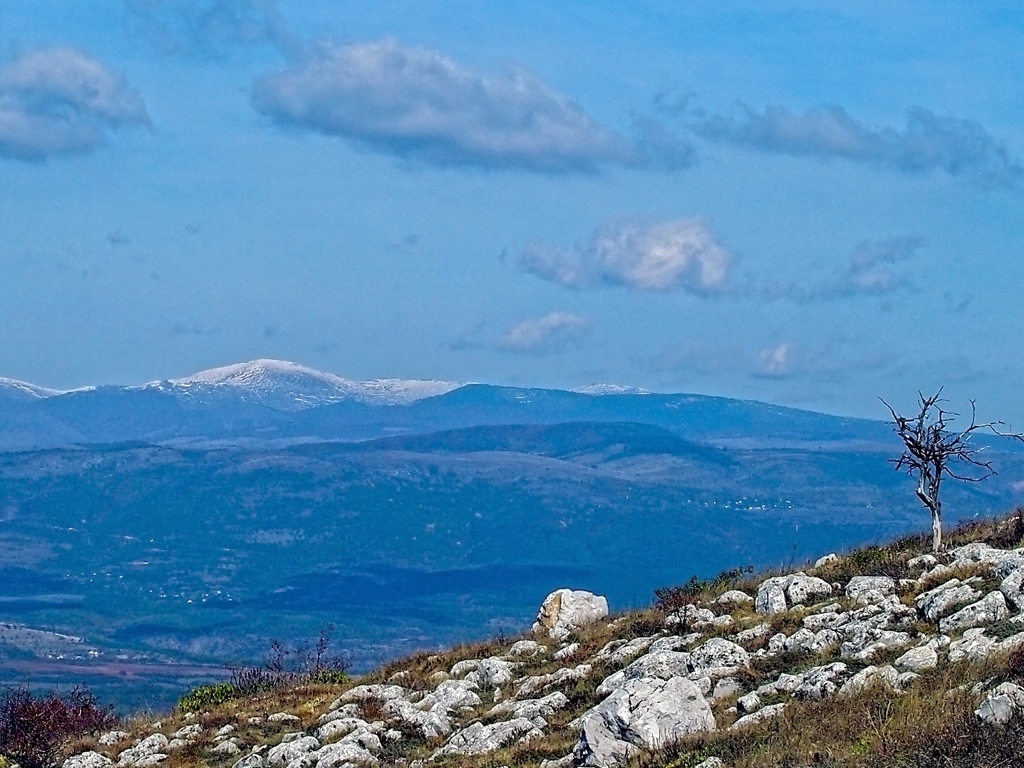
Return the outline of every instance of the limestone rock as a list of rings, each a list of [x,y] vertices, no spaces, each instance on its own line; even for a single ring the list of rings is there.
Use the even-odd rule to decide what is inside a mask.
[[[241,759],[232,765],[232,768],[267,768],[267,762],[265,756],[259,753],[252,753]]]
[[[985,624],[993,624],[1005,618],[1009,612],[1003,592],[995,591],[990,593],[980,600],[961,609],[952,615],[940,620],[939,624],[941,632],[948,633]]]
[[[453,665],[450,671],[451,676],[455,678],[461,678],[478,668],[481,662],[481,659],[469,659],[457,662]]]
[[[370,699],[378,699],[385,702],[406,697],[408,692],[405,688],[395,685],[373,684],[375,685],[362,685],[356,686],[344,693],[338,700],[339,705],[352,702],[358,702]],[[331,709],[338,709],[332,705]],[[271,715],[268,720],[275,716]]]
[[[976,717],[989,724],[1003,724],[1009,721],[1013,714],[1024,706],[1024,689],[1014,683],[1004,682],[989,692],[982,704],[975,712]]]
[[[539,691],[549,688],[575,682],[589,677],[593,669],[591,664],[582,664],[572,668],[563,668],[547,675],[531,676],[522,680],[516,693],[517,698],[528,697]]]
[[[887,665],[882,667],[868,666],[851,677],[839,690],[839,696],[844,697],[854,696],[876,685],[881,685],[894,692],[898,690],[898,683],[899,673],[891,666]]]
[[[846,589],[846,595],[861,604],[881,603],[885,597],[895,592],[896,584],[894,579],[882,576],[854,576],[848,583]]]
[[[286,766],[294,760],[320,749],[320,742],[312,736],[305,736],[278,745],[270,749],[266,757],[267,763],[271,766]]]
[[[467,680],[451,680],[443,682],[432,692],[428,694],[414,706],[420,709],[436,711],[442,713],[458,710],[467,707],[476,707],[482,703],[480,697],[473,691],[476,687],[475,683],[467,677]]]
[[[755,611],[760,614],[771,615],[787,610],[787,602],[785,590],[786,577],[771,577],[761,582],[755,601]]]
[[[785,708],[785,704],[780,703],[766,706],[755,712],[741,717],[730,726],[731,730],[737,730],[755,725],[771,719],[781,714]]]
[[[343,741],[338,743],[325,746],[309,754],[305,759],[300,759],[300,765],[310,765],[316,768],[341,768],[354,765],[365,765],[374,766],[378,762],[374,756],[356,743]]]
[[[638,748],[649,749],[661,748],[691,734],[716,729],[715,720],[708,703],[699,689],[693,682],[682,677],[674,677],[668,680],[645,678],[631,680],[581,717],[582,733],[574,752],[578,764],[586,766],[606,766],[622,763],[637,752]]]
[[[478,721],[452,735],[448,742],[431,756],[431,760],[448,755],[475,755],[488,753],[515,741],[526,741],[544,735],[533,722],[524,718],[519,718],[486,726]]]
[[[761,708],[762,704],[762,700],[755,690],[740,697],[737,701],[737,708],[739,712],[746,714],[751,713]]]
[[[936,668],[938,661],[938,655],[935,648],[929,644],[910,649],[893,662],[893,666],[900,670],[917,673]]]
[[[92,751],[88,751],[83,753],[71,756],[64,760],[62,764],[62,768],[108,768],[113,765],[113,761],[98,752]]]
[[[814,563],[814,568],[820,568],[835,562],[839,562],[839,557],[835,553],[831,553],[817,559]]]
[[[293,714],[285,712],[278,712],[270,715],[266,718],[267,722],[274,723],[279,723],[296,724],[300,722],[300,718]]]
[[[836,693],[841,683],[848,675],[848,666],[840,661],[806,670],[802,675],[802,681],[793,691],[793,697],[804,700],[822,700],[830,697]]]
[[[559,589],[549,595],[544,601],[539,611],[537,619],[533,626],[533,632],[544,633],[557,640],[564,639],[577,629],[596,622],[608,615],[608,603],[605,597],[581,590]]]
[[[425,739],[432,739],[448,735],[452,729],[451,723],[445,713],[435,710],[423,711],[411,703],[400,699],[394,699],[384,704],[383,711],[392,718],[406,724],[410,729],[419,731]]]
[[[655,678],[665,680],[675,677],[686,677],[694,670],[691,661],[691,654],[684,652],[664,651],[656,653],[650,653],[640,657],[625,668],[607,677],[596,689],[596,693],[600,696],[606,695],[623,687],[628,681],[645,678]]]
[[[540,699],[512,700],[500,703],[493,707],[488,714],[492,716],[506,716],[511,715],[515,718],[524,718],[532,721],[539,717],[549,717],[559,710],[563,709],[569,705],[569,700],[562,692],[554,692]]]
[[[533,640],[521,640],[513,644],[509,650],[509,655],[514,656],[524,656],[531,657],[546,653],[549,648]]]
[[[746,593],[740,590],[733,589],[725,592],[713,601],[714,604],[723,605],[743,605],[748,604],[754,601],[752,597]]]
[[[820,578],[808,576],[802,572],[798,572],[788,577],[785,587],[785,593],[790,605],[814,603],[819,598],[826,597],[832,594],[832,586]]]
[[[563,661],[572,658],[577,654],[581,646],[578,642],[574,642],[563,647],[553,654],[554,660]]]
[[[220,756],[234,756],[241,753],[241,749],[232,740],[224,740],[211,749],[211,753]]]
[[[511,682],[514,676],[513,672],[515,668],[513,664],[496,657],[491,657],[481,661],[475,670],[466,675],[465,681],[483,688],[491,688]]]
[[[164,753],[169,743],[167,738],[159,732],[142,740],[134,746],[120,753],[118,759],[118,766],[129,766],[133,768],[140,768],[147,759],[157,755],[162,755],[157,762],[167,758]]]
[[[741,668],[748,666],[750,662],[750,654],[742,646],[722,638],[712,638],[690,652],[691,672],[699,673],[714,670],[729,670],[736,671]]]
[[[1019,611],[1024,609],[1024,568],[1018,568],[1010,573],[1000,584],[1000,589],[1006,599],[1010,603]]]
[[[955,608],[962,605],[975,602],[981,598],[982,594],[973,589],[968,583],[963,583],[959,579],[953,578],[938,586],[917,596],[914,603],[920,612],[930,621],[937,621]]]

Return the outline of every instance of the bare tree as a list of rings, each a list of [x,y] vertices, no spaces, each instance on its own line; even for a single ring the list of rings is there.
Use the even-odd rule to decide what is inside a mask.
[[[1001,432],[1002,421],[977,423],[975,401],[971,400],[971,418],[968,427],[958,433],[947,428],[959,414],[942,409],[941,389],[934,395],[927,397],[919,393],[920,410],[916,416],[910,418],[899,415],[886,401],[882,400],[891,413],[895,426],[895,431],[903,441],[906,450],[900,458],[890,460],[897,470],[903,470],[919,480],[916,495],[931,513],[933,551],[938,552],[942,545],[942,510],[939,494],[942,479],[947,476],[960,481],[977,483],[997,473],[990,462],[979,459],[978,455],[983,449],[970,445],[970,439],[976,432],[987,431],[996,435],[1024,441],[1024,434]]]

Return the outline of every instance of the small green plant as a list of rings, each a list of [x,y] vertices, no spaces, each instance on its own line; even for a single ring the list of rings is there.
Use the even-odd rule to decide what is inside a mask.
[[[194,712],[210,708],[226,702],[237,697],[237,690],[231,682],[224,682],[211,685],[200,686],[194,689],[181,698],[178,704],[178,708],[182,713]]]

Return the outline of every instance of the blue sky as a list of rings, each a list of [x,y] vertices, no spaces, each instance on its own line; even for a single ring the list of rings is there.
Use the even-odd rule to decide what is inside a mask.
[[[148,381],[258,357],[280,357],[356,379],[393,376],[568,387],[599,381],[752,398],[846,414],[883,417],[878,395],[909,406],[917,390],[944,386],[955,406],[975,396],[981,416],[1024,424],[1020,253],[1024,240],[1024,8],[1009,3],[631,2],[417,2],[275,3],[268,0],[129,0],[0,2],[0,324],[0,374],[54,387]]]

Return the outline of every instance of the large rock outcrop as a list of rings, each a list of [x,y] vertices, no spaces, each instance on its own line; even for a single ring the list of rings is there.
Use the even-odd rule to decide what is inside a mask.
[[[587,591],[580,590],[560,589],[548,595],[541,605],[536,621],[532,628],[535,633],[544,633],[557,640],[565,640],[574,630],[593,623],[607,616],[609,612],[607,598]]]

